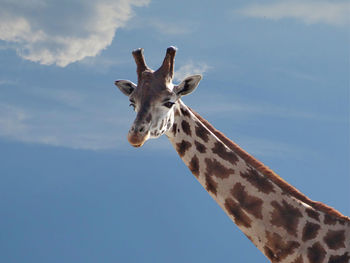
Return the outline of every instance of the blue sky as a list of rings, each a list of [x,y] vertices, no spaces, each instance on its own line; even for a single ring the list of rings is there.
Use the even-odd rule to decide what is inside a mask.
[[[73,1],[41,0],[26,1],[0,0],[0,234],[0,262],[176,262],[268,262],[228,218],[192,176],[165,138],[149,141],[139,150],[128,145],[126,135],[134,116],[126,98],[113,85],[115,79],[129,79],[136,82],[135,66],[131,54],[132,49],[144,47],[147,64],[154,68],[159,67],[168,45],[178,46],[175,69],[177,83],[187,74],[202,73],[203,78],[196,92],[184,98],[185,103],[194,108],[220,130],[311,198],[333,206],[345,215],[350,215],[349,122],[349,3],[345,1],[200,1],[119,0]]]

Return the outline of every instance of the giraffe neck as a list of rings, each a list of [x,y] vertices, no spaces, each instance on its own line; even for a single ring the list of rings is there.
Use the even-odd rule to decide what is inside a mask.
[[[173,126],[166,134],[181,158],[201,184],[227,214],[259,250],[273,262],[315,263],[330,262],[350,262],[350,220],[335,210],[320,203],[312,201],[288,184],[259,162],[243,151],[235,144],[214,128],[210,124],[180,101],[175,106],[175,117]]]

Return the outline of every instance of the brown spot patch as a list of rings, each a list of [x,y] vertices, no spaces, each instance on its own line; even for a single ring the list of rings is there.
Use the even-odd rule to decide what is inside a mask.
[[[292,263],[304,263],[302,256],[301,255],[295,259]]]
[[[227,168],[215,159],[211,159],[207,158],[204,160],[206,164],[206,174],[210,176],[215,176],[221,178],[221,179],[228,178],[230,174],[234,174],[234,170],[230,168]]]
[[[314,219],[318,221],[320,221],[319,217],[319,213],[314,210],[310,208],[308,208],[305,210],[309,217]]]
[[[197,150],[201,153],[205,153],[206,152],[206,148],[205,145],[204,145],[201,143],[197,141],[195,141],[195,145]]]
[[[296,208],[289,204],[284,200],[283,199],[282,204],[281,204],[276,201],[272,201],[271,204],[274,208],[274,210],[271,215],[272,216],[271,220],[271,224],[284,228],[288,233],[297,237],[297,227],[299,222],[299,218],[303,216],[302,215],[298,208]]]
[[[231,188],[231,193],[233,197],[237,200],[240,205],[245,211],[254,216],[257,218],[262,219],[262,207],[263,201],[259,198],[249,195],[246,190],[245,192],[245,187],[240,183],[236,183],[232,189]]]
[[[195,155],[194,155],[189,163],[189,168],[193,174],[197,177],[199,176],[199,161],[197,156]]]
[[[304,227],[302,233],[302,239],[304,242],[308,240],[312,239],[316,237],[320,228],[320,225],[314,223],[308,222],[307,222]]]
[[[203,126],[203,124],[197,121],[196,124],[195,131],[196,135],[204,141],[204,142],[208,142],[209,138],[209,134],[210,134],[208,130]]]
[[[191,147],[191,143],[187,141],[183,140],[181,142],[176,144],[176,149],[177,151],[181,158],[182,157],[184,156],[186,151]]]
[[[298,242],[294,241],[287,241],[278,234],[276,233],[271,233],[267,231],[266,230],[266,235],[267,241],[265,246],[264,247],[264,254],[273,262],[279,262],[281,261],[295,252],[293,251],[301,245]]]
[[[313,246],[308,248],[307,251],[307,256],[309,260],[310,263],[320,263],[324,260],[326,253],[325,249],[323,248],[319,242],[315,243],[314,242]]]
[[[350,259],[350,255],[349,257],[348,252],[347,252],[342,255],[337,256],[337,255],[330,256],[330,258],[328,262],[329,263],[349,263]]]
[[[182,115],[188,117],[190,116],[190,114],[188,110],[183,108],[180,108]]]
[[[345,232],[344,230],[332,231],[334,230],[329,230],[323,240],[324,240],[328,247],[331,249],[345,248]]]
[[[241,208],[237,202],[230,198],[226,198],[225,201],[224,205],[226,209],[231,216],[233,216],[234,222],[235,222],[237,226],[243,226],[247,228],[250,228],[251,226],[251,220],[248,216]]]
[[[177,125],[175,122],[172,127],[172,132],[174,135],[175,136],[176,136],[177,126]]]
[[[216,154],[223,159],[230,162],[234,165],[238,162],[238,158],[236,154],[233,151],[226,147],[225,146],[222,142],[217,141],[212,149],[212,152]]]
[[[274,192],[274,187],[270,180],[266,177],[260,174],[255,170],[253,168],[249,168],[248,171],[244,172],[245,173],[241,172],[240,175],[253,185],[253,186],[257,188],[257,190],[267,194]]]
[[[205,175],[206,183],[206,189],[208,192],[212,192],[215,195],[217,195],[217,185],[218,185],[213,178],[213,177],[207,174]]]
[[[325,224],[331,225],[335,225],[337,223],[337,219],[334,217],[327,214],[325,214],[324,221]]]
[[[181,124],[182,128],[182,129],[187,135],[191,136],[191,131],[189,123],[185,120],[183,120]]]

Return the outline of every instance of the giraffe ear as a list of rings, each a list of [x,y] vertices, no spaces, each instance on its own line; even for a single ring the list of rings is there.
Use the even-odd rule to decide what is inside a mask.
[[[198,85],[202,77],[201,75],[191,75],[193,76],[186,77],[179,85],[174,87],[173,91],[179,96],[182,96],[187,95],[194,91]]]
[[[127,96],[128,96],[136,89],[137,85],[132,82],[128,80],[117,80],[116,82],[115,80],[115,85],[119,88],[121,92]]]

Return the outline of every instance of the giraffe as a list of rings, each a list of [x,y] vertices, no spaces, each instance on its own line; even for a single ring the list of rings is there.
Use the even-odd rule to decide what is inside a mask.
[[[281,178],[266,166],[247,153],[209,123],[196,112],[182,102],[181,97],[194,91],[201,79],[201,75],[195,75],[187,77],[178,85],[174,85],[172,81],[174,73],[175,47],[168,47],[162,66],[155,72],[146,65],[142,49],[136,49],[132,53],[137,66],[137,85],[128,80],[118,80],[114,83],[123,93],[129,97],[130,104],[137,113],[136,117],[128,133],[128,142],[135,147],[141,147],[149,138],[157,138],[165,134],[185,164],[203,187],[247,237],[271,262],[287,263],[350,263],[350,218],[322,203],[311,200]]]

